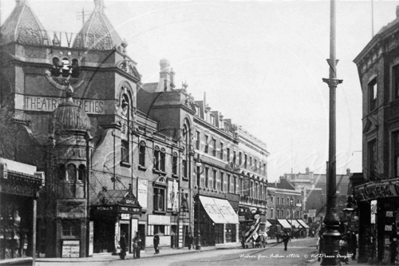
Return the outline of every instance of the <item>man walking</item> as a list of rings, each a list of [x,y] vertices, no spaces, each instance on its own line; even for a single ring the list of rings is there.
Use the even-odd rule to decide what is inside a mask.
[[[136,235],[133,240],[133,258],[140,258],[141,242],[141,240],[138,234],[138,232],[136,232]]]
[[[287,251],[287,246],[289,239],[290,241],[290,236],[287,234],[288,233],[284,231],[282,238],[284,245],[284,251]]]
[[[153,241],[155,252],[155,254],[159,254],[159,237],[156,233],[156,235],[154,235]]]

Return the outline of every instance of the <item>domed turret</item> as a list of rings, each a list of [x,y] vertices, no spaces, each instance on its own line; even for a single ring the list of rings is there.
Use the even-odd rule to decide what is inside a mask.
[[[90,120],[88,116],[84,110],[77,104],[73,102],[72,97],[73,94],[72,89],[68,89],[67,94],[67,100],[59,105],[54,111],[52,119],[53,133],[58,134],[64,132],[85,132],[91,129],[91,125]]]

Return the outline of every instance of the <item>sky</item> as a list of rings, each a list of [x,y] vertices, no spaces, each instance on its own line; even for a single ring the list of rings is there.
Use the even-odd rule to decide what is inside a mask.
[[[105,13],[120,36],[128,42],[127,53],[137,64],[143,83],[158,81],[160,68],[159,61],[164,58],[169,60],[176,75],[176,84],[179,89],[183,81],[188,84],[187,90],[198,100],[202,100],[206,92],[206,101],[213,110],[221,111],[223,115],[266,143],[268,152],[268,181],[274,181],[286,173],[304,173],[306,168],[316,173],[325,173],[328,158],[329,118],[329,88],[322,78],[328,78],[328,66],[326,60],[329,56],[330,16],[330,2],[326,0],[212,1],[132,1],[104,0]],[[337,174],[344,174],[348,168],[353,172],[362,172],[362,94],[356,66],[352,61],[372,38],[372,27],[375,34],[384,26],[396,18],[396,7],[399,1],[383,0],[363,0],[337,0],[336,4],[337,68],[337,77],[344,82],[338,86],[336,102],[337,106],[336,122],[337,128]],[[27,0],[46,30],[78,33],[82,25],[81,15],[83,8],[89,15],[95,6],[93,0]],[[15,6],[15,1],[1,0],[1,22],[5,20]],[[372,4],[374,21],[372,26]]]

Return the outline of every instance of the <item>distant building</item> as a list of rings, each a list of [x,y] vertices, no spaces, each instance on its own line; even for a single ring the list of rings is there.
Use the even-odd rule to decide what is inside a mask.
[[[294,189],[303,192],[302,205],[302,209],[304,216],[305,221],[310,217],[313,222],[318,215],[323,217],[326,209],[326,174],[316,174],[308,169],[307,167],[305,173],[287,173],[283,176],[296,188]],[[343,216],[343,210],[346,206],[346,199],[348,194],[349,180],[351,174],[348,168],[345,175],[341,175],[337,174],[336,178],[337,190],[337,203],[338,215]],[[309,211],[310,210],[317,210],[315,211]]]

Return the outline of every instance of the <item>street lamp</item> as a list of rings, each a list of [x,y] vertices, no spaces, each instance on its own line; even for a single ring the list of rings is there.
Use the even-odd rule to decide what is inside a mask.
[[[197,159],[196,157],[195,162],[195,166],[196,166],[194,171],[197,175],[197,233],[196,250],[201,250],[201,243],[200,224],[200,197],[199,199],[200,193],[199,194],[200,186],[200,177],[204,170],[202,166],[204,166],[203,165],[198,153]]]
[[[294,199],[290,198],[290,202],[291,214],[291,239],[293,236],[293,209],[292,211],[293,204],[293,200]]]
[[[336,151],[336,87],[343,81],[336,78],[336,66],[337,62],[336,57],[335,24],[335,0],[330,0],[330,58],[327,59],[329,66],[329,78],[324,78],[323,81],[328,84],[330,93],[329,98],[329,157],[327,172],[327,191],[326,195],[327,199],[327,208],[324,222],[326,229],[323,235],[324,239],[324,252],[326,255],[322,260],[321,265],[340,265],[340,261],[338,257],[339,247],[339,241],[341,236],[339,230],[339,221],[337,213],[336,176],[336,158],[337,160]]]

